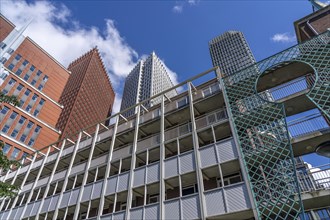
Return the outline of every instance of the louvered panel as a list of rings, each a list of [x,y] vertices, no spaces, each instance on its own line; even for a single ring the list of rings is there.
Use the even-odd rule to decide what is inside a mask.
[[[125,220],[125,211],[118,213],[114,213],[112,219],[115,220]]]
[[[117,192],[121,192],[122,191],[127,190],[128,186],[129,173],[123,173],[125,174],[121,174],[119,177],[118,183]]]
[[[101,216],[100,219],[103,220],[112,220],[113,218],[112,219],[112,214],[108,214],[108,215]]]
[[[216,152],[213,143],[212,145],[199,149],[201,161],[201,166],[202,168],[207,167],[218,163],[217,162]]]
[[[165,178],[166,178],[178,175],[178,158],[176,157],[169,159],[165,161]]]
[[[224,202],[222,189],[216,189],[218,190],[214,190],[204,193],[205,195],[206,209],[207,215],[208,217],[225,213],[225,202]]]
[[[108,178],[107,182],[106,195],[107,195],[115,193],[116,189],[117,181],[117,177],[115,176],[116,177],[112,177]]]
[[[77,189],[76,189],[71,192],[71,196],[69,202],[69,206],[77,204],[78,203],[77,199],[78,201],[78,197],[80,190],[80,188],[79,188]]]
[[[13,209],[10,215],[9,219],[15,219],[16,211],[17,213],[17,208]]]
[[[26,210],[23,216],[23,218],[29,217],[32,209],[33,207],[33,203],[29,203],[27,206]]]
[[[150,165],[147,168],[147,184],[159,181],[159,163],[154,164]]]
[[[193,195],[195,196],[187,197],[182,199],[182,218],[185,219],[200,219],[200,203],[199,205],[198,195]]]
[[[57,204],[58,203],[59,195],[55,195],[57,196],[53,196],[49,207],[48,210],[49,211],[54,211]]]
[[[131,209],[130,212],[130,219],[143,219],[143,208],[138,208],[134,209]]]
[[[191,152],[180,156],[180,173],[182,174],[190,172],[194,170],[195,170],[195,163],[194,156],[193,152]]]
[[[41,202],[42,201],[36,201],[34,204],[32,211],[31,210],[30,216],[36,216],[37,214],[37,212],[40,206]],[[18,219],[16,216],[15,219]]]
[[[242,185],[236,185],[231,187],[225,188],[226,192],[228,204],[228,211],[231,212],[248,209],[249,208],[251,207],[247,191],[245,184],[240,184]]]
[[[159,204],[155,204],[157,205],[153,205],[145,207],[145,214],[144,219],[149,220],[154,220],[159,219]]]
[[[47,198],[46,198],[44,202],[43,206],[41,210],[41,213],[46,212],[47,212],[51,199],[51,197]]]
[[[103,181],[99,181],[99,182],[92,184],[94,185],[92,193],[92,198],[90,199],[95,199],[100,197],[103,184]]]
[[[165,219],[180,219],[180,200],[176,200],[174,201],[165,202],[164,204],[165,208]]]
[[[60,208],[67,207],[69,200],[71,192],[72,191],[67,191],[69,192],[65,192],[63,195],[60,206],[59,205]]]
[[[88,184],[90,185],[85,185],[84,190],[83,188],[84,192],[83,190],[82,200],[80,201],[84,202],[89,200],[91,195],[93,185],[92,187],[92,184]]]
[[[233,139],[231,139],[224,142],[217,143],[216,145],[218,153],[218,155],[220,162],[224,162],[227,161],[232,160],[238,157],[237,150],[236,152],[236,147]]]
[[[9,210],[4,212],[3,213],[1,217],[1,219],[7,219],[8,213],[9,215]]]
[[[137,168],[139,169],[134,170],[134,178],[133,185],[134,187],[142,185],[146,184],[145,183],[145,169],[147,168],[143,167],[141,168]]]
[[[20,206],[22,207],[19,207],[15,216],[15,219],[21,219],[22,218],[22,214],[24,207],[25,206]],[[1,217],[0,215],[0,219],[3,219]]]

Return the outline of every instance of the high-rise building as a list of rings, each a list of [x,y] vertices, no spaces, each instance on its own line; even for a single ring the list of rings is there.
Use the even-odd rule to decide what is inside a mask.
[[[133,69],[129,74],[126,79],[124,89],[121,106],[121,111],[130,107],[159,93],[174,86],[165,67],[163,63],[157,56],[153,51],[150,56],[145,60],[141,60]],[[145,103],[145,107],[148,108],[160,102],[159,98],[149,102]],[[167,93],[168,98],[175,96],[177,94],[175,90]],[[135,109],[126,112],[124,116],[129,116],[135,113]]]
[[[164,91],[153,98],[161,101],[145,111],[140,111],[145,102],[137,103],[137,112],[126,120],[119,120],[124,111],[111,116],[111,125],[100,122],[94,126],[94,133],[81,131],[76,142],[66,139],[59,141],[63,147],[58,149],[58,143],[43,149],[44,155],[39,152],[29,155],[30,159],[20,168],[11,170],[0,177],[1,181],[17,185],[20,189],[18,197],[0,200],[0,219],[7,219],[205,219],[304,219],[330,219],[330,186],[329,165],[315,169],[297,167],[297,173],[293,158],[313,153],[319,145],[329,140],[330,127],[325,118],[329,118],[329,81],[314,76],[320,71],[330,68],[330,31],[311,40],[265,59],[257,63],[264,72],[258,71],[252,66],[225,78],[217,68],[192,78],[172,88],[173,91],[180,86],[189,89],[169,99]],[[273,96],[274,103],[262,98],[264,90]],[[316,114],[309,111],[316,107],[320,110]],[[202,84],[193,85],[196,81]]]
[[[313,6],[316,10],[312,13],[294,22],[294,25],[297,38],[298,42],[303,42],[326,31],[330,28],[330,7],[329,5],[327,6],[324,4],[315,3],[315,1],[311,1],[314,2]]]
[[[212,61],[214,67],[218,66],[222,72],[226,75],[230,75],[234,73],[255,63],[256,61],[242,32],[236,31],[228,31],[223,34],[212,39],[209,43],[209,48]]]
[[[64,107],[56,127],[62,132],[61,137],[67,137],[76,133],[83,128],[87,127],[111,115],[113,105],[115,97],[115,94],[101,57],[97,48],[94,48],[74,61],[68,66],[68,70],[72,72],[59,101]]]
[[[56,141],[60,137],[60,132],[55,126],[62,111],[63,107],[59,102],[60,96],[70,75],[69,71],[31,39],[22,35],[27,25],[18,31],[10,21],[0,14],[0,57],[1,61],[0,68],[0,91],[4,94],[17,96],[20,103],[19,107],[15,107],[9,104],[1,103],[0,122],[0,138],[4,143],[3,153],[12,159],[18,159],[36,151],[45,146]]]

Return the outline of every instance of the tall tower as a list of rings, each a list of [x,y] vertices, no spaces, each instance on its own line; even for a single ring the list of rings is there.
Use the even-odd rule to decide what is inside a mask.
[[[157,56],[153,51],[148,58],[144,61],[141,60],[133,69],[129,74],[126,79],[125,84],[121,106],[121,111],[140,102],[149,98],[161,92],[174,86],[165,67],[163,63]],[[160,99],[155,99],[151,102],[147,102],[144,107],[150,107],[156,104],[160,103]],[[166,94],[169,98],[175,96],[177,93],[174,89]],[[128,116],[134,114],[135,110],[132,110],[127,112],[123,115]]]
[[[214,66],[219,66],[221,72],[227,75],[231,75],[232,74],[255,63],[256,61],[242,32],[236,31],[228,31],[221,35],[216,37],[209,42],[209,48],[213,65]]]
[[[60,103],[64,105],[64,108],[57,124],[57,128],[62,131],[61,137],[66,137],[76,133],[81,129],[87,127],[92,124],[107,118],[111,113],[115,96],[115,94],[98,50],[96,47],[71,63],[68,68],[72,73],[60,98]]]
[[[0,140],[4,142],[3,153],[12,159],[18,159],[39,150],[47,145],[56,141],[60,135],[60,131],[55,127],[62,110],[63,106],[59,104],[61,94],[70,75],[69,71],[31,39],[22,35],[27,25],[18,30],[10,21],[0,14],[0,92],[10,96],[16,96],[21,105],[15,107],[9,104],[1,103],[0,122]]]

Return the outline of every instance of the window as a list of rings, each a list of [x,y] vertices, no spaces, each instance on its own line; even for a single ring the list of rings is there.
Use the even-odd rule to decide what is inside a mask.
[[[242,179],[240,173],[234,173],[236,174],[228,175],[223,177],[223,181],[225,186],[237,183],[242,182]],[[222,187],[221,179],[219,178],[217,179],[218,185],[218,187]]]
[[[11,137],[16,138],[18,133],[18,130],[14,129],[11,134]]]
[[[6,114],[9,110],[9,108],[5,106],[1,109],[1,114],[3,115],[7,115]]]
[[[41,128],[42,127],[38,126],[35,128],[35,132],[38,133],[39,133],[39,132]]]
[[[27,136],[24,134],[23,133],[20,139],[21,142],[25,142]]]
[[[35,124],[31,121],[29,121],[27,125],[27,128],[30,128]]]
[[[35,101],[38,97],[37,93],[36,95],[35,93],[32,97],[32,100]]]
[[[24,86],[21,84],[19,84],[16,89],[19,91],[21,91],[22,90]]]
[[[36,74],[38,76],[40,76],[42,73],[39,69]]]
[[[5,57],[2,57],[0,61],[2,64],[5,64],[7,60]]]
[[[19,54],[18,53],[15,57],[15,58],[17,61],[21,59],[21,55]]]
[[[16,159],[18,155],[20,152],[21,151],[17,148],[14,148],[14,149],[10,157],[12,159]]]
[[[6,143],[5,143],[2,150],[4,155],[7,155],[10,150],[10,149],[12,146]]]
[[[16,83],[16,80],[12,78],[11,78],[8,83],[8,85],[14,86],[12,85]]]
[[[5,125],[2,130],[2,132],[7,133],[9,129],[9,126],[7,125]]]
[[[18,123],[22,125],[22,123],[23,125],[26,120],[26,118],[22,116],[21,116],[18,122]]]
[[[14,51],[12,48],[9,48],[7,51],[7,53],[11,55]]]
[[[15,119],[18,114],[19,113],[13,112],[12,113],[10,116],[11,119]]]
[[[31,90],[27,89],[26,88],[25,94],[26,96],[30,96],[29,95],[31,92]]]
[[[7,46],[4,42],[1,42],[0,44],[0,48],[3,49]]]
[[[127,206],[126,202],[122,203],[121,202],[120,209],[121,210],[126,210],[126,206]]]
[[[20,76],[22,72],[22,71],[23,70],[19,69],[14,73],[19,76]]]
[[[42,91],[43,87],[43,85],[39,85],[38,88],[38,90]]]
[[[211,92],[209,87],[205,89],[203,89],[203,93],[204,97],[207,97],[211,95]]]
[[[6,95],[8,92],[9,91],[5,89],[1,92]]]
[[[26,80],[28,80],[30,76],[27,74],[24,76],[24,80],[28,81]]]
[[[149,196],[149,200],[148,204],[155,203],[157,203],[159,200],[159,194],[153,194],[155,195],[151,195]]]
[[[10,64],[8,67],[8,69],[13,70],[14,66],[14,64]]]
[[[33,146],[34,144],[34,140],[35,139],[31,138],[28,143],[28,146]]]
[[[28,60],[24,60],[23,65],[24,66],[25,66],[30,62]]]
[[[42,105],[44,104],[45,100],[43,99],[42,98],[39,102],[39,105],[43,106]]]
[[[30,70],[31,71],[33,72],[35,70],[35,66],[33,65],[31,65]]]
[[[186,96],[185,98],[177,102],[177,108],[179,108],[183,107],[188,104],[188,99]]]
[[[30,112],[32,108],[32,106],[30,105],[28,105],[25,110],[28,112]]]
[[[24,159],[29,155],[29,154],[25,152],[23,153],[21,158]]]
[[[44,82],[47,82],[48,80],[48,76],[46,74],[43,79]]]
[[[36,80],[32,80],[31,85],[35,86],[34,85],[36,84]]]
[[[33,114],[34,116],[38,116],[38,115],[40,111],[36,109]]]
[[[22,107],[24,105],[24,101],[22,100],[19,101],[19,106]]]
[[[188,195],[191,194],[198,192],[197,185],[196,183],[195,185],[185,186],[187,187],[182,187],[182,196]]]

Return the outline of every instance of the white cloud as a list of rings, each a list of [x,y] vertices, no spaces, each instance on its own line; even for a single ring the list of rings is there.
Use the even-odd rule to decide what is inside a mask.
[[[172,9],[173,12],[176,13],[182,13],[184,8],[187,3],[188,3],[188,5],[192,6],[196,6],[198,4],[199,0],[185,0],[187,1],[182,1],[176,2]]]
[[[296,41],[296,37],[295,36],[290,34],[291,33],[285,32],[287,33],[278,33],[272,36],[271,39],[274,42],[278,42],[285,43],[294,42]]]
[[[80,24],[73,16],[70,10],[63,4],[46,1],[27,2],[18,0],[1,1],[0,12],[5,16],[19,28],[23,26],[32,17],[33,21],[24,33],[24,35],[28,36],[36,42],[52,56],[65,66],[88,51],[93,47],[98,46],[100,52],[111,79],[113,85],[117,94],[113,112],[116,112],[120,107],[120,102],[121,98],[118,93],[121,93],[125,78],[133,68],[139,58],[138,54],[124,39],[116,27],[114,20],[109,19],[105,19],[103,31],[94,26],[88,27]]]
[[[27,3],[24,1],[2,1],[1,12],[18,27],[22,26],[30,17],[34,19],[24,34],[30,37],[65,66],[92,48],[97,45],[103,56],[104,62],[110,73],[119,76],[126,76],[129,71],[133,67],[138,56],[137,52],[129,46],[121,36],[119,32],[116,28],[113,20],[109,19],[105,19],[105,26],[103,34],[95,27],[86,28],[81,26],[78,21],[74,21],[68,8],[64,5],[55,6],[54,4],[46,1],[39,1],[32,3]],[[63,28],[60,24],[66,24],[66,26],[73,26],[69,29]]]
[[[183,5],[181,4],[182,5],[176,4],[172,9],[173,12],[177,13],[181,13],[183,9]]]

